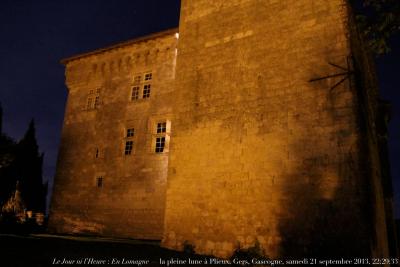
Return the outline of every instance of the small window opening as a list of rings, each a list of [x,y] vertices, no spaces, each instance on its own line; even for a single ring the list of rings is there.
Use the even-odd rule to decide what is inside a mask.
[[[145,86],[144,84],[143,91],[143,98],[149,98],[150,96],[151,86],[150,84],[146,84]]]
[[[104,184],[103,183],[103,177],[99,176],[101,177],[97,177],[97,182],[96,183],[98,188],[102,188]]]
[[[157,123],[157,133],[165,133],[166,131],[166,122],[161,122]]]
[[[133,137],[134,135],[134,128],[130,128],[126,130],[128,131],[127,132],[126,137]]]
[[[152,73],[146,73],[145,76],[144,80],[147,81],[153,80],[152,79]]]
[[[133,141],[126,141],[125,146],[125,155],[130,155],[132,154],[133,146]]]
[[[164,151],[165,143],[165,137],[157,137],[156,139],[156,143],[155,152],[158,153],[162,153]]]

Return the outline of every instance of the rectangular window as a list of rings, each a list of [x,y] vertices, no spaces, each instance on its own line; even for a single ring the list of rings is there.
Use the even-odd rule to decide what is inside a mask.
[[[165,133],[166,131],[166,122],[161,122],[157,123],[157,133]]]
[[[95,97],[94,108],[97,108],[99,106],[100,102],[100,96],[97,96]]]
[[[134,75],[134,83],[137,84],[141,82],[141,76],[140,75],[136,75],[135,77]]]
[[[126,141],[125,146],[125,155],[131,155],[132,153],[133,145],[133,141]]]
[[[86,108],[89,109],[93,108],[92,107],[93,100],[90,96],[87,100],[87,104]]]
[[[149,84],[145,84],[143,88],[143,98],[149,98],[150,96],[151,85]]]
[[[132,88],[131,97],[131,101],[138,100],[139,98],[139,92],[140,88],[139,86],[135,86]]]
[[[103,186],[103,177],[99,176],[101,177],[97,177],[96,182],[98,188],[102,188]]]
[[[155,121],[153,128],[152,126],[153,138],[151,151],[160,154],[168,153],[169,151],[170,134],[171,128],[171,122],[168,120],[158,120],[160,121]]]
[[[150,72],[151,73],[146,73],[144,79],[145,81],[149,81],[152,80],[152,73]]]
[[[131,128],[127,129],[127,132],[126,137],[129,137],[127,138],[132,137],[134,136],[134,128]]]
[[[95,90],[93,90],[93,89],[89,91],[89,94],[87,95],[86,110],[90,110],[97,109],[100,105],[100,95],[101,89],[99,88]]]
[[[133,80],[133,82],[130,93],[130,101],[137,101],[135,100],[150,98],[151,92],[151,84],[153,76],[152,77],[152,72],[146,72],[148,73],[134,75]]]
[[[156,140],[155,152],[158,153],[162,153],[164,151],[165,143],[165,137],[157,137]]]

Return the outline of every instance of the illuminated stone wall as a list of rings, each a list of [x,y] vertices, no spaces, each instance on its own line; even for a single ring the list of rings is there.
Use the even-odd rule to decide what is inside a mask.
[[[349,36],[347,28],[347,11],[343,0],[286,0],[214,0],[182,0],[176,78],[176,95],[173,100],[175,118],[171,141],[167,188],[167,199],[163,245],[169,248],[182,249],[185,243],[193,245],[197,253],[229,257],[237,247],[247,248],[259,243],[266,255],[272,257],[316,255],[323,256],[342,256],[371,255],[371,249],[376,256],[387,255],[384,227],[376,228],[371,219],[371,211],[367,199],[371,196],[363,170],[364,166],[360,154],[362,143],[357,113],[358,109],[354,83],[347,80],[334,87],[345,76],[338,76],[309,83],[311,79],[344,72],[351,66]],[[382,192],[378,184],[375,189],[380,209]]]
[[[161,33],[65,60],[66,70],[66,84],[69,91],[52,201],[50,212],[49,229],[54,232],[63,233],[84,233],[107,236],[154,239],[162,238],[165,203],[165,193],[168,159],[168,152],[155,154],[154,147],[157,122],[167,121],[170,126],[172,110],[171,100],[174,90],[173,84],[175,68],[177,37],[177,28],[167,32]],[[140,83],[139,99],[132,101],[131,96],[135,76],[142,74],[152,72],[150,97],[142,99],[143,83]],[[133,149],[131,155],[125,155],[125,143],[128,139],[133,141]],[[134,137],[125,138],[127,128],[134,128]],[[98,177],[102,177],[102,186],[98,186]],[[97,104],[93,103],[99,95]]]
[[[182,250],[185,244],[192,245],[197,253],[228,257],[238,248],[248,248],[259,244],[267,257],[339,256],[367,256],[382,257],[388,255],[385,211],[390,209],[390,198],[382,189],[379,153],[374,127],[377,92],[373,84],[374,77],[362,50],[354,44],[348,22],[348,12],[343,0],[182,0],[178,48],[177,29],[66,59],[66,83],[69,91],[50,215],[49,230],[61,233],[87,233],[106,236],[151,239],[161,239],[164,247]],[[152,72],[151,98],[130,100],[135,76]],[[163,153],[154,153],[157,122],[167,122],[166,149]],[[124,155],[125,141],[133,141],[132,155]],[[88,100],[98,97],[98,105],[88,108]],[[127,128],[135,128],[135,136],[126,138]],[[97,177],[102,177],[102,187],[98,186]]]

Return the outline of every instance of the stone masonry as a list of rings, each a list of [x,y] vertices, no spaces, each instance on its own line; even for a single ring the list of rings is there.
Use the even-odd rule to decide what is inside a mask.
[[[268,257],[317,255],[336,256],[373,255],[378,256],[388,255],[384,213],[379,215],[380,221],[372,222],[366,202],[368,197],[360,158],[361,135],[359,126],[356,91],[350,79],[331,89],[342,78],[338,77],[309,82],[313,78],[335,74],[344,70],[329,64],[351,68],[348,13],[344,0],[303,0],[234,0],[228,1],[182,0],[176,79],[176,93],[168,177],[166,214],[163,244],[169,248],[182,249],[185,243],[193,245],[197,253],[229,257],[235,249],[252,247],[258,243]],[[382,210],[382,189],[377,184],[374,193],[379,198],[377,210]]]
[[[165,194],[167,174],[168,152],[153,154],[158,122],[165,122],[168,127],[166,136],[169,132],[172,112],[172,103],[165,100],[173,98],[177,37],[177,28],[172,30],[125,43],[109,48],[71,58],[63,61],[66,66],[66,82],[69,94],[66,109],[53,196],[50,212],[50,229],[56,232],[67,233],[88,233],[109,236],[130,237],[150,239],[158,239],[162,238],[165,203]],[[125,154],[127,141],[132,141],[132,149],[130,154]],[[150,97],[143,97],[144,87],[150,85]],[[151,74],[151,80],[145,81],[145,74]],[[136,96],[133,87],[139,87]],[[127,129],[133,129],[129,135]]]
[[[390,199],[386,197],[382,186],[378,147],[375,142],[374,117],[369,114],[370,106],[363,113],[364,101],[372,104],[376,96],[361,100],[362,89],[357,81],[353,42],[348,8],[345,0],[182,0],[179,30],[174,29],[63,60],[66,67],[66,82],[69,92],[50,216],[49,228],[54,232],[69,233],[85,233],[107,236],[161,240],[164,247],[180,250],[189,245],[198,253],[229,258],[235,250],[259,246],[267,257],[338,256],[385,257],[389,255],[386,213],[390,208]],[[348,78],[339,83],[343,76],[334,75],[345,71]],[[369,64],[361,62],[358,67],[362,72]],[[333,76],[315,81],[309,81],[323,76]]]

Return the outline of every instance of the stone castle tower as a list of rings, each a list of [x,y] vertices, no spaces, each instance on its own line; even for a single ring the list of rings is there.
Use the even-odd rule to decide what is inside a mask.
[[[69,92],[50,216],[49,229],[63,233],[80,233],[146,239],[162,239],[163,246],[180,250],[186,244],[192,244],[197,253],[229,257],[238,246],[245,248],[258,244],[269,257],[317,255],[344,256],[364,255],[380,257],[393,255],[396,246],[389,241],[393,233],[390,183],[383,168],[378,126],[381,114],[373,69],[352,24],[345,0],[284,0],[214,0],[182,0],[179,28],[156,34],[70,58],[63,61],[66,66],[66,82]]]

